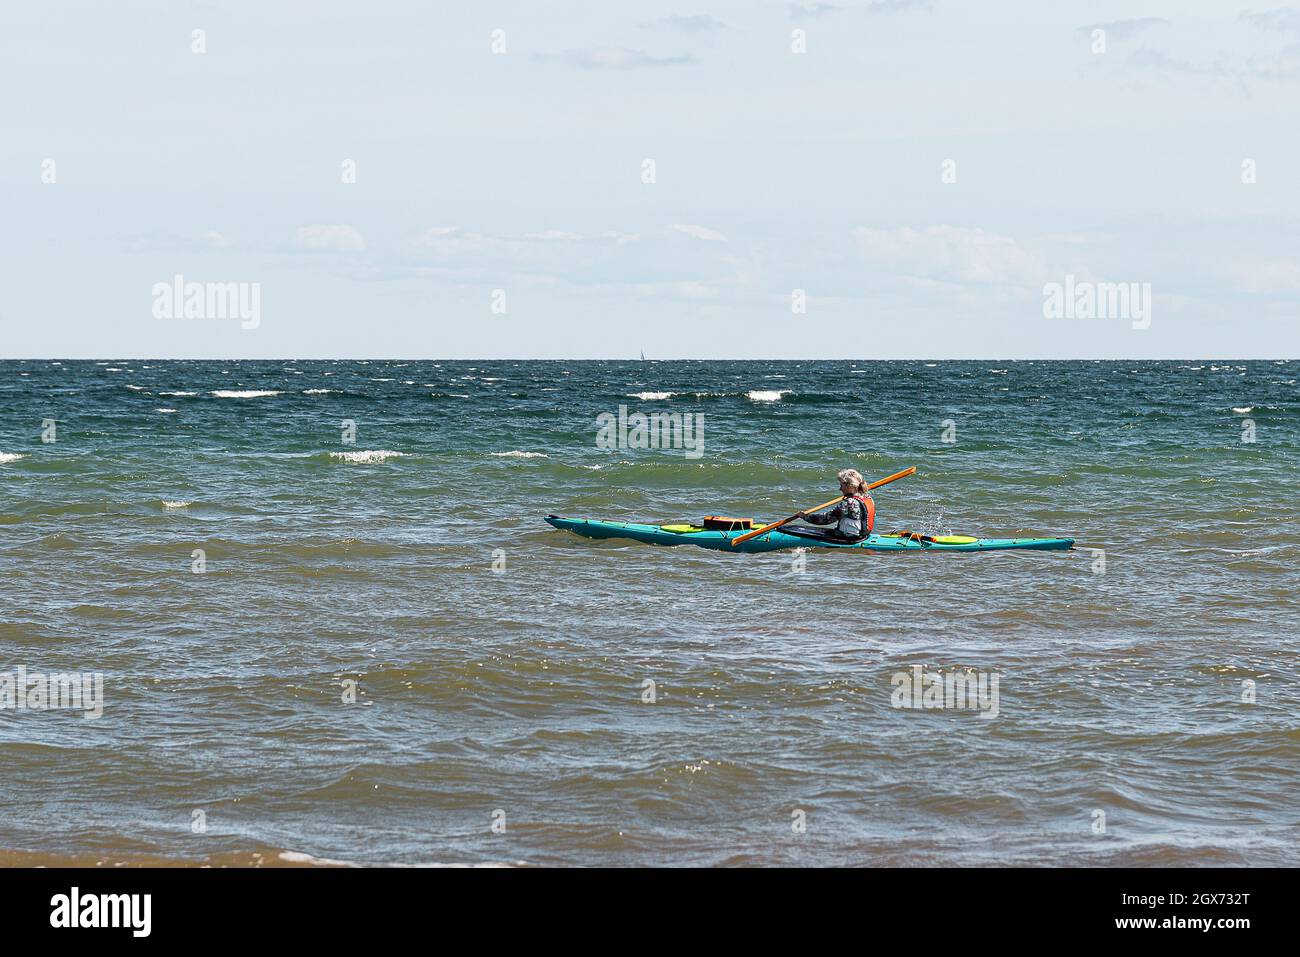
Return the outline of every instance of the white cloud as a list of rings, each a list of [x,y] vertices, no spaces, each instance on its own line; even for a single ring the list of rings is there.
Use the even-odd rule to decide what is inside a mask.
[[[576,261],[573,256],[596,255],[603,250],[640,241],[641,235],[610,231],[591,236],[567,230],[553,229],[517,234],[490,234],[461,230],[457,227],[434,227],[426,230],[406,241],[407,251],[421,260],[430,255],[443,260],[457,259],[467,265],[534,264],[544,261],[565,262]]]
[[[691,33],[701,33],[717,31],[726,29],[726,23],[708,14],[697,14],[695,15],[671,15],[659,19],[655,24],[677,29]]]
[[[1279,51],[1245,58],[1221,55],[1209,63],[1197,63],[1173,57],[1159,51],[1148,49],[1139,50],[1124,61],[1129,68],[1165,73],[1207,77],[1235,82],[1246,92],[1249,80],[1291,81],[1300,76],[1300,44],[1291,44]]]
[[[871,14],[887,14],[902,13],[915,10],[930,10],[932,0],[872,0],[860,8]],[[798,21],[812,20],[842,11],[844,7],[830,4],[806,3],[788,3],[788,9],[791,19]]]
[[[431,227],[411,241],[418,245],[430,245],[440,238],[453,235],[458,231],[458,227],[451,226],[449,227]]]
[[[361,252],[366,248],[364,239],[358,230],[347,224],[319,224],[300,227],[295,231],[294,244],[297,248],[314,251],[347,252]]]
[[[698,62],[694,56],[688,53],[676,56],[658,57],[636,49],[608,47],[604,48],[586,48],[565,50],[562,54],[551,56],[541,55],[540,59],[553,60],[584,69],[598,69],[625,70],[691,64]]]
[[[1032,284],[1040,282],[1050,272],[1046,257],[1037,251],[1024,248],[1013,238],[979,229],[937,224],[920,230],[910,228],[890,229],[859,228],[852,232],[858,251],[869,267],[897,275],[960,283],[1009,284]]]
[[[1264,260],[1239,260],[1230,264],[1225,271],[1238,289],[1250,294],[1295,296],[1300,293],[1300,262],[1282,259]]]
[[[842,10],[840,6],[818,3],[790,3],[788,9],[791,19],[798,21],[804,21],[819,18]]]
[[[899,13],[914,10],[922,10],[929,11],[932,6],[931,0],[873,0],[865,6],[868,13]]]
[[[704,241],[715,241],[726,242],[727,240],[724,235],[718,232],[702,226],[689,224],[672,224],[671,228],[676,230],[682,233]]]
[[[1247,11],[1239,15],[1238,20],[1252,25],[1263,30],[1274,31],[1286,33],[1300,33],[1300,9],[1288,7],[1282,7],[1258,13]]]
[[[1077,28],[1076,32],[1082,34],[1090,34],[1095,30],[1103,30],[1109,39],[1123,41],[1131,38],[1137,34],[1155,27],[1170,26],[1170,21],[1163,18],[1151,17],[1125,19],[1087,25]]]
[[[584,238],[581,234],[552,229],[539,232],[524,234],[523,238],[526,240],[543,241],[582,241]]]
[[[235,248],[236,243],[214,229],[198,234],[181,236],[173,234],[156,234],[132,237],[126,241],[126,247],[130,252],[174,251],[197,252],[228,251]]]
[[[658,295],[674,300],[686,298],[701,300],[713,298],[719,288],[753,288],[761,271],[746,255],[737,256],[722,234],[702,226],[681,225],[654,229],[648,234],[609,230],[589,233],[556,229],[523,233],[496,234],[445,228],[425,230],[394,245],[395,257],[381,278],[416,277],[456,285],[518,283],[549,284],[573,293],[617,295],[619,290],[635,289],[640,296]]]

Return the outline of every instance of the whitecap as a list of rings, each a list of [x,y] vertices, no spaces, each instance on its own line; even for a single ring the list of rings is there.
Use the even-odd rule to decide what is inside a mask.
[[[223,398],[252,398],[276,396],[282,394],[278,391],[270,390],[215,390],[209,393],[216,397]]]
[[[627,395],[627,397],[633,398],[644,401],[666,400],[677,394],[673,392],[651,392],[647,391]]]
[[[301,864],[317,866],[346,867],[358,866],[344,861],[326,858],[319,858],[307,853],[286,850],[279,853],[280,860],[294,864]]]
[[[1248,414],[1253,412],[1255,407],[1251,406],[1247,407],[1235,407],[1231,410],[1235,413],[1240,414]]]
[[[321,389],[311,389],[303,390],[303,394],[308,395],[329,394],[338,392],[341,390],[325,389]]]
[[[154,410],[159,413],[176,413],[178,410],[171,408],[158,408]]]
[[[361,451],[330,452],[330,457],[351,463],[357,463],[366,464],[385,461],[390,458],[397,457],[404,457],[406,453],[388,450],[359,450]]]
[[[513,450],[510,451],[489,453],[493,456],[498,457],[531,458],[547,458],[547,454],[536,452]]]
[[[0,452],[0,464],[6,464],[25,458],[27,455],[16,453],[8,453]]]
[[[195,392],[185,391],[175,391],[171,392],[161,392],[157,395],[164,396],[194,396],[199,394]]]
[[[752,401],[761,402],[771,402],[780,401],[782,397],[791,390],[774,390],[770,391],[756,390],[746,392],[746,398]]]
[[[163,507],[167,509],[174,509],[185,508],[193,504],[193,501],[179,500],[162,500]]]

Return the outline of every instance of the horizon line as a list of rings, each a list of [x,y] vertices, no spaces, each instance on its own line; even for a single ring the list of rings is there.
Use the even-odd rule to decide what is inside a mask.
[[[1005,357],[945,357],[921,356],[888,358],[758,357],[686,357],[664,358],[588,357],[555,358],[519,356],[509,357],[448,357],[358,356],[352,357],[320,356],[223,357],[167,356],[28,356],[24,357],[0,357],[0,362],[347,362],[625,362],[842,362],[863,363],[922,362],[1170,362],[1178,361],[1223,362],[1297,362],[1300,358],[1268,356],[1209,356],[1103,357],[1098,356],[1017,358]]]

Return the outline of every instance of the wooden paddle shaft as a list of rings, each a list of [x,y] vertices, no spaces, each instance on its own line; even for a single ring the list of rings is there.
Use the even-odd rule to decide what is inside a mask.
[[[916,472],[916,467],[911,467],[877,481],[870,484],[866,487],[869,491],[894,481],[911,475]]]
[[[833,506],[845,497],[841,495],[827,502],[742,535],[730,540],[730,545],[734,546],[778,528],[795,520],[807,512],[815,512]],[[916,473],[916,467],[909,468],[867,485],[866,489],[871,490]]]

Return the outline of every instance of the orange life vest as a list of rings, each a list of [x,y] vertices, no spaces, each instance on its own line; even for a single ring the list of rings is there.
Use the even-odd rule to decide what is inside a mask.
[[[848,497],[854,498],[859,501],[863,507],[865,516],[865,528],[862,532],[863,539],[870,534],[874,528],[875,508],[874,501],[869,494],[856,494]]]

